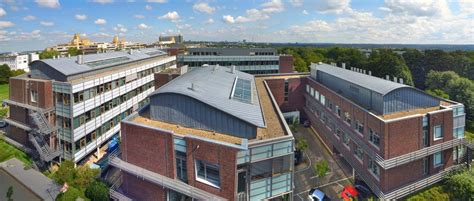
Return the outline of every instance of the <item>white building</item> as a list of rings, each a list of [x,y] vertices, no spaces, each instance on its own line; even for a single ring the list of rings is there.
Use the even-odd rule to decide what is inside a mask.
[[[30,63],[36,60],[39,60],[39,55],[35,53],[23,54],[13,53],[8,55],[0,57],[0,65],[7,64],[10,68],[12,70],[23,70],[28,72],[29,70],[29,63]]]

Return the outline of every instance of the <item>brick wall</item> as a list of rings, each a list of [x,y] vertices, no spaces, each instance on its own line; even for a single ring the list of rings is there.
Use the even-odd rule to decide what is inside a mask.
[[[222,197],[231,201],[235,200],[237,180],[236,165],[237,150],[229,147],[190,138],[186,138],[188,155],[187,161],[188,179],[188,184],[211,193]],[[216,188],[207,184],[196,181],[195,168],[194,160],[202,160],[212,164],[216,164],[219,166],[220,188]],[[192,150],[196,150],[193,153]]]
[[[293,56],[289,55],[280,55],[279,58],[279,73],[292,73],[293,71]]]
[[[173,79],[179,76],[179,74],[163,73],[156,73],[154,74],[154,78],[155,86],[154,84],[155,90],[159,88],[167,83]]]
[[[289,85],[288,88],[289,95],[288,93],[288,99],[287,103],[284,99],[285,87],[285,79],[270,79],[266,80],[267,83],[276,101],[282,112],[288,112],[297,110],[302,111],[304,104],[304,99],[303,95],[305,91],[305,79],[297,78],[292,78],[287,80]]]
[[[42,108],[50,108],[54,106],[54,103],[52,87],[52,80],[35,80],[19,78],[10,78],[10,100]],[[38,94],[38,101],[34,103],[31,99],[31,91],[36,91]]]

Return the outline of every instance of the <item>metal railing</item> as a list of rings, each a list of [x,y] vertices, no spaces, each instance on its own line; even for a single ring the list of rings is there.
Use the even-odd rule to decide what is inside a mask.
[[[37,126],[41,134],[45,135],[50,133],[56,130],[56,127],[52,125],[48,122],[43,114],[32,110],[30,110],[29,115],[33,120]]]
[[[186,195],[193,198],[200,200],[212,200],[214,201],[227,200],[221,197],[205,191],[172,178],[167,177],[157,173],[140,167],[122,160],[116,156],[119,154],[118,153],[111,153],[109,156],[109,164],[137,177],[148,181],[155,184],[159,185],[163,187]]]
[[[472,150],[474,150],[474,139],[471,139],[463,138],[462,143],[464,145]]]
[[[354,129],[345,123],[342,123],[338,126],[346,133],[350,133],[349,138],[355,143],[359,146],[363,148],[364,152],[378,164],[382,168],[387,170],[388,169],[403,165],[413,161],[418,160],[431,155],[437,152],[449,149],[459,145],[463,142],[463,139],[455,139],[451,140],[438,144],[423,148],[416,151],[412,152],[388,159],[385,159],[368,146],[366,142],[365,142],[357,136]],[[310,105],[305,107],[306,112],[311,116],[315,113],[314,108],[324,113],[330,119],[334,122],[339,122],[344,121],[335,114],[322,105],[316,100],[307,94],[305,94],[306,100]],[[338,140],[332,137],[333,142],[338,142]]]
[[[29,139],[32,143],[39,155],[41,159],[42,160],[48,162],[52,161],[55,158],[61,155],[61,149],[55,150],[53,150],[43,138],[42,134],[41,136],[37,131],[31,131],[33,132],[29,132]]]

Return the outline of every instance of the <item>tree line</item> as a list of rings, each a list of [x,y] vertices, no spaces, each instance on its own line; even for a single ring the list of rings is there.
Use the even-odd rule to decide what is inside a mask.
[[[293,55],[295,70],[299,72],[308,72],[310,64],[319,62],[330,63],[335,63],[339,66],[346,62],[346,67],[354,67],[370,71],[372,71],[372,75],[383,78],[387,75],[391,77],[403,78],[405,84],[413,86],[439,97],[459,102],[464,104],[465,108],[467,122],[467,130],[474,132],[474,51],[460,51],[448,52],[441,50],[427,50],[421,51],[414,49],[400,49],[396,50],[388,49],[372,49],[369,56],[358,49],[353,48],[333,47],[328,48],[308,47],[279,47],[279,53]]]
[[[9,66],[6,64],[2,64],[4,65],[0,65],[0,84],[7,84],[9,83],[9,79],[10,77],[14,77],[25,73],[25,71],[20,69],[21,70],[11,70]]]

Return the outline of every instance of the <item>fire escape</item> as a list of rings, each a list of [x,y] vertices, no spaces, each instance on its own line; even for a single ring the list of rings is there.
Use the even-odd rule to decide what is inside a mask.
[[[47,120],[43,113],[33,110],[29,110],[29,115],[33,121],[37,128],[33,128],[29,133],[29,139],[37,151],[42,162],[50,162],[61,154],[61,149],[54,149],[50,147],[48,142],[45,139],[45,137],[49,138],[52,133],[57,130],[55,126],[50,124]]]

